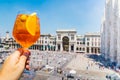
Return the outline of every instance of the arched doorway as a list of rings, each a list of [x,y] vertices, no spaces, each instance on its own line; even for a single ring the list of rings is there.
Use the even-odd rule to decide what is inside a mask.
[[[64,36],[62,40],[63,46],[63,50],[65,51],[69,51],[69,38],[66,36]]]

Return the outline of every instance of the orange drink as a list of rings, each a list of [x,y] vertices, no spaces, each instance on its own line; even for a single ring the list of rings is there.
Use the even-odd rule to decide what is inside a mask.
[[[24,48],[28,48],[37,41],[40,36],[40,26],[39,19],[36,14],[37,13],[32,13],[34,14],[18,14],[14,25],[13,31],[13,35],[16,41],[17,42]]]

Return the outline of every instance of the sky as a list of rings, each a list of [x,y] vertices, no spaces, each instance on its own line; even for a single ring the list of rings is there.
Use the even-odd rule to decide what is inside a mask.
[[[103,14],[104,10],[105,0],[0,0],[0,36],[4,36],[7,30],[8,31],[9,31],[11,35],[12,31],[16,17],[20,10],[21,11],[27,11],[32,13],[33,12],[37,12],[39,19],[40,17],[40,22],[41,34],[49,34],[56,35],[56,30],[60,29],[76,29],[78,35],[79,34],[84,34],[88,32],[99,32],[100,30],[101,25],[101,21]]]

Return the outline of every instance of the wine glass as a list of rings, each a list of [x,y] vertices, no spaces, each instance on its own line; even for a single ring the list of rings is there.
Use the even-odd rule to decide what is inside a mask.
[[[40,24],[39,19],[36,13],[35,12],[31,14],[29,14],[19,13],[16,18],[14,25],[13,32],[12,34],[17,43],[19,43],[22,47],[21,49],[17,49],[21,52],[22,52],[23,55],[28,55],[26,56],[30,55],[30,51],[29,53],[28,48],[36,42],[40,36]]]

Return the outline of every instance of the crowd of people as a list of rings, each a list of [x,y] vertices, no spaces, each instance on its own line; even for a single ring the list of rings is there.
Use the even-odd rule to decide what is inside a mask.
[[[52,74],[52,75],[57,76],[59,75],[60,74],[62,80],[65,80],[67,76],[67,78],[73,78],[69,73],[70,72],[65,73],[66,69],[63,67],[67,65],[72,59],[76,59],[78,61],[73,63],[78,63],[76,64],[78,65],[83,65],[76,62],[83,62],[81,63],[87,62],[85,63],[86,65],[86,70],[99,70],[97,69],[104,71],[105,66],[103,66],[105,65],[99,62],[102,61],[101,58],[95,57],[97,56],[91,57],[86,54],[82,54],[82,56],[78,55],[76,57],[76,54],[72,54],[65,52],[61,52],[45,51],[41,52],[43,51],[38,51],[34,50],[36,51],[31,51],[30,62],[31,70],[29,71],[25,71],[24,69],[24,72],[21,78],[21,80],[25,80],[25,78],[31,80],[36,76],[36,71],[45,71],[42,69],[46,67],[46,65],[50,65],[48,66],[53,67]],[[80,77],[82,78],[77,78],[79,77],[78,74],[74,75],[74,79],[75,79],[75,78],[79,80],[80,79],[84,78],[84,76]],[[89,58],[84,58],[84,57],[88,57]],[[97,61],[95,60],[96,58],[97,60]],[[76,58],[78,57],[79,59]],[[83,67],[85,66],[80,66]],[[73,65],[75,64],[71,64]],[[57,73],[58,75],[56,75]],[[93,68],[95,69],[92,69]]]

